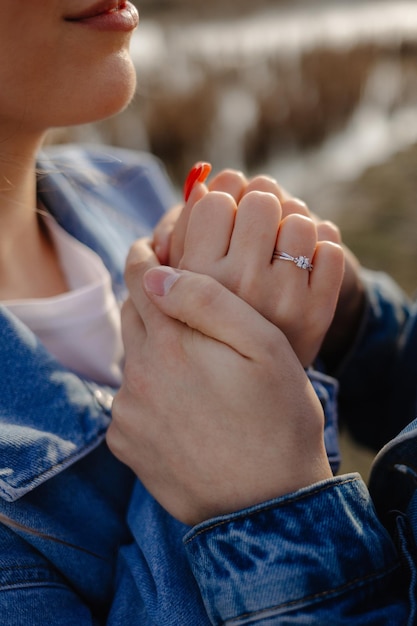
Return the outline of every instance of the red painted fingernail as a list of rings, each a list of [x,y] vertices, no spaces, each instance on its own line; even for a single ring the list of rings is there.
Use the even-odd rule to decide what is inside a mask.
[[[197,162],[191,169],[186,179],[183,190],[184,200],[187,201],[196,182],[204,183],[210,173],[212,168],[211,164],[204,162]]]

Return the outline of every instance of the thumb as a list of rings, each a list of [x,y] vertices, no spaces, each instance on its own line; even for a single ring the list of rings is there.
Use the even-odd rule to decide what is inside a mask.
[[[244,356],[256,359],[265,353],[265,346],[271,347],[275,339],[281,344],[286,341],[281,332],[253,308],[214,279],[208,276],[164,266],[160,266],[148,270],[143,277],[144,288],[149,298],[161,312],[184,323],[191,328],[203,334],[227,345]]]

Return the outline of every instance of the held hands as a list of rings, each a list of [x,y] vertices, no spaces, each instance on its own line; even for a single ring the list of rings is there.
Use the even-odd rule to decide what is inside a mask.
[[[168,214],[156,231],[153,247],[161,262],[186,269],[161,268],[149,242],[139,241],[132,248],[127,262],[126,279],[131,296],[121,312],[125,355],[125,379],[113,405],[113,420],[106,439],[114,454],[130,466],[160,503],[175,517],[191,525],[213,516],[232,512],[332,477],[323,443],[323,411],[302,367],[313,359],[333,313],[343,269],[343,259],[338,232],[331,224],[314,222],[304,204],[291,199],[275,182],[262,176],[249,182],[237,172],[224,171],[213,179],[208,188],[197,180],[183,210]],[[294,255],[308,256],[315,267],[311,272],[297,267],[293,262],[272,259],[274,249]],[[339,303],[352,291],[359,293],[356,263],[350,263],[348,253],[348,266]],[[297,353],[292,350],[287,335]]]
[[[240,173],[227,170],[215,177],[207,189],[198,179],[193,187],[186,190],[187,201],[175,224],[161,225],[155,236],[156,250],[164,263],[212,276],[251,305],[285,333],[303,366],[309,366],[318,352],[334,315],[344,270],[344,258],[337,229],[329,223],[316,224],[303,203],[291,199],[272,179],[260,176],[248,182]],[[314,267],[312,272],[298,268],[295,263],[273,258],[274,249],[294,257],[309,257]],[[169,238],[166,233],[171,229]]]
[[[183,270],[161,268],[147,241],[139,241],[132,248],[127,262],[126,279],[131,296],[122,309],[122,323],[126,353],[124,382],[114,401],[113,420],[107,435],[108,444],[115,454],[130,466],[160,503],[174,516],[188,524],[195,524],[210,517],[235,511],[331,477],[322,435],[323,421],[322,409],[301,365],[282,332],[253,308],[212,278]],[[309,273],[289,266],[304,277]]]

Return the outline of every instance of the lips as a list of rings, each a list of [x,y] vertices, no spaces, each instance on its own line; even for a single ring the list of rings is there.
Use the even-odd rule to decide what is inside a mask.
[[[126,7],[126,0],[102,0],[82,10],[75,14],[68,15],[63,18],[67,21],[80,21],[106,14],[113,13],[123,9]]]

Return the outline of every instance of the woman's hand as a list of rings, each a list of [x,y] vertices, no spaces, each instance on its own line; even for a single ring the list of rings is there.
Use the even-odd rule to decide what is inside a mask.
[[[295,354],[281,331],[211,277],[159,267],[151,248],[144,240],[133,245],[127,264],[126,277],[131,296],[124,306],[122,320],[126,357],[124,381],[114,401],[113,418],[107,437],[108,444],[117,457],[129,465],[159,502],[174,516],[186,523],[193,524],[220,514],[229,513],[292,491],[332,476],[323,443],[323,419],[322,408]]]
[[[331,222],[321,220],[308,209],[306,204],[294,198],[273,179],[265,176],[258,176],[249,180],[240,172],[233,170],[224,170],[215,176],[207,186],[197,181],[192,188],[184,207],[179,206],[165,216],[155,231],[154,244],[160,262],[212,275],[234,291],[239,283],[248,287],[239,290],[238,294],[282,329],[289,338],[303,365],[309,366],[321,347],[321,354],[330,370],[334,369],[347,351],[354,340],[362,315],[365,298],[363,285],[360,276],[360,264],[349,249],[343,247],[344,273],[342,269],[341,252],[336,250],[332,243],[341,246],[341,237],[338,228]],[[278,249],[289,252],[284,246],[298,240],[303,247],[303,251],[291,255],[306,254],[306,249],[311,249],[311,241],[315,238],[317,243],[314,261],[315,270],[307,287],[297,291],[301,276],[292,285],[288,277],[297,276],[294,267],[280,270],[285,282],[274,282],[268,296],[259,296],[259,289],[267,290],[269,283],[261,276],[252,275],[256,283],[254,290],[246,280],[250,272],[246,250],[255,250],[258,233],[255,228],[248,240],[248,246],[242,253],[239,264],[242,271],[242,281],[230,281],[228,276],[223,276],[218,263],[215,274],[210,264],[203,263],[197,246],[192,255],[186,246],[187,234],[190,224],[190,218],[196,211],[196,205],[201,213],[201,200],[210,192],[217,191],[229,196],[229,212],[230,202],[235,201],[235,210],[244,197],[255,192],[272,194],[279,202],[283,222],[276,245]],[[207,229],[200,218],[202,229],[190,238],[198,243],[201,236],[202,250],[208,237],[212,237],[215,247],[217,238],[224,235],[223,228],[215,224],[219,210],[206,215]],[[301,215],[311,219],[315,226],[315,234],[312,228],[300,220]],[[289,299],[281,298],[279,292],[281,287]],[[302,242],[304,234],[308,241]]]
[[[284,217],[292,213],[310,216],[307,206],[302,202],[294,198],[273,179],[267,176],[258,176],[248,180],[243,173],[235,170],[227,169],[222,171],[212,178],[207,185],[197,180],[188,193],[183,205],[179,204],[172,209],[163,217],[155,228],[153,240],[153,247],[161,263],[177,267],[179,262],[183,255],[186,232],[190,215],[194,205],[198,201],[209,191],[217,191],[228,194],[238,203],[246,193],[253,191],[262,191],[274,194],[281,203]]]
[[[261,176],[249,182],[238,172],[224,171],[213,180],[209,191],[201,184],[194,186],[184,210],[179,216],[172,232],[170,258],[176,266],[213,277],[248,303],[284,332],[304,367],[310,366],[317,354],[334,315],[344,268],[343,248],[328,240],[319,242],[316,223],[308,215],[307,207],[299,201],[285,199],[282,191],[274,180]],[[314,267],[312,272],[301,269],[293,263],[273,258],[274,250],[288,253],[293,257],[309,257]],[[327,239],[338,239],[338,231],[327,223]]]
[[[245,301],[283,331],[304,367],[311,365],[319,350],[333,317],[337,302],[344,269],[344,255],[341,247],[328,241],[318,241],[316,225],[312,219],[296,213],[283,217],[282,206],[274,193],[249,190],[237,204],[231,195],[220,192],[210,192],[195,203],[189,218],[182,257],[178,267],[211,276]],[[293,257],[308,259],[313,265],[312,271],[298,267],[294,261],[277,258],[277,251],[289,254]]]

